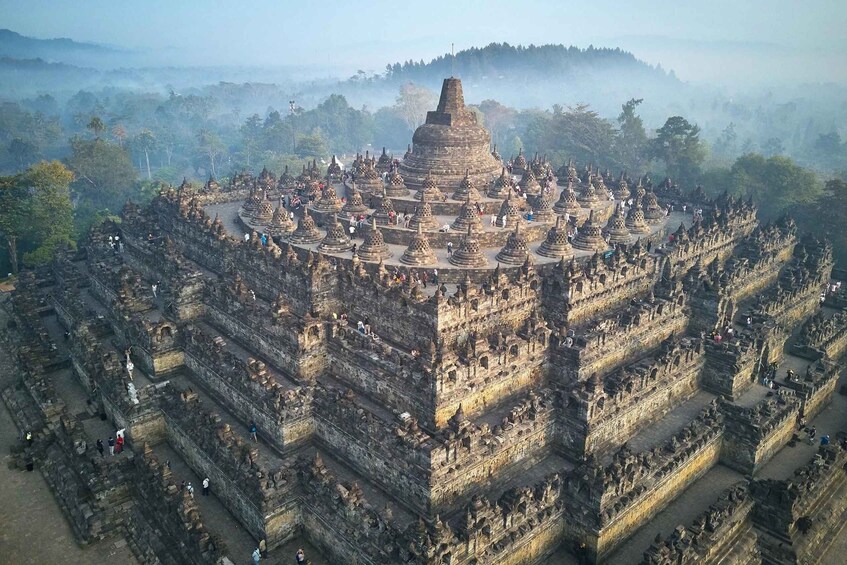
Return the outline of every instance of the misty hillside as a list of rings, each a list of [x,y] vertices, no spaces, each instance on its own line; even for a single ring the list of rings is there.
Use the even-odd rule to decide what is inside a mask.
[[[58,62],[81,66],[100,66],[109,64],[125,51],[90,43],[79,42],[66,38],[40,39],[24,36],[16,32],[6,29],[0,29],[0,57],[6,57],[16,59],[41,59],[48,62]]]
[[[670,100],[680,97],[687,88],[675,75],[641,61],[632,54],[617,48],[581,48],[561,45],[513,46],[506,43],[492,43],[485,47],[462,50],[453,55],[445,54],[427,62],[406,61],[386,65],[384,74],[370,77],[361,72],[335,88],[349,98],[353,105],[365,104],[372,107],[392,103],[393,99],[383,98],[388,84],[394,92],[399,84],[411,82],[439,91],[442,79],[452,75],[463,79],[467,102],[477,103],[485,99],[495,99],[504,104],[520,108],[548,108],[554,104],[573,105],[589,103],[603,115],[616,115],[622,102],[630,98],[658,98]]]
[[[597,69],[608,70],[612,68],[639,72],[656,80],[665,80],[672,77],[659,68],[655,68],[640,60],[630,53],[619,49],[589,47],[584,49],[573,46],[567,47],[561,44],[514,46],[504,43],[492,43],[482,48],[472,48],[460,51],[453,56],[449,54],[442,55],[427,63],[410,61],[386,65],[386,80],[426,82],[453,75],[461,76],[469,80],[524,80],[528,78],[576,78],[582,73],[589,73]]]

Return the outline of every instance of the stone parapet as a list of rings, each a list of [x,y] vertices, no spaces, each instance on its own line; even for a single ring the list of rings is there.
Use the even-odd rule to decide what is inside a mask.
[[[563,410],[557,435],[563,448],[569,457],[579,460],[588,455],[600,457],[616,449],[625,443],[645,425],[658,419],[697,392],[704,362],[703,346],[700,340],[684,338],[676,341],[666,341],[656,353],[605,378],[592,378],[562,391]]]
[[[724,563],[728,554],[732,554],[734,563],[745,565],[762,562],[756,544],[756,536],[752,530],[749,518],[753,508],[753,501],[749,494],[747,485],[743,484],[731,488],[721,494],[720,498],[688,526],[679,525],[669,536],[662,538],[660,534],[644,555],[641,565],[717,565]]]
[[[725,432],[723,440],[721,459],[722,463],[747,475],[753,475],[783,447],[789,442],[796,428],[796,423],[800,408],[799,400],[789,395],[767,398],[749,409],[724,401],[719,404],[724,417]]]

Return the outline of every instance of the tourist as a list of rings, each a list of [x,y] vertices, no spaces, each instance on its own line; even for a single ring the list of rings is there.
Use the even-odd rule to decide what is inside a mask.
[[[126,368],[129,380],[132,381],[133,379],[133,375],[134,365],[131,359],[127,359],[126,366]]]
[[[351,250],[352,251],[352,255],[355,256],[356,254],[357,249],[357,245],[354,243]]]
[[[124,444],[124,438],[122,434],[119,434],[115,442],[115,454],[120,454],[122,451]]]
[[[453,244],[452,242],[448,242],[447,245],[447,250],[448,256],[451,256],[453,251]]]
[[[113,456],[115,455],[115,441],[114,437],[110,437],[107,442],[109,447],[110,455]]]
[[[258,442],[257,431],[257,427],[255,423],[256,422],[251,421],[249,428],[250,438],[251,436],[252,441],[257,443]]]
[[[492,214],[490,217],[490,225],[491,227],[495,227],[497,222],[497,216],[496,214]]]
[[[202,482],[202,487],[203,491],[202,492],[203,496],[207,496],[209,495],[210,487],[210,481],[208,477],[205,477]]]
[[[421,278],[423,284],[424,290],[425,288],[426,290],[429,277],[429,276],[426,270],[424,270],[422,275]]]
[[[250,240],[250,234],[245,232],[244,237],[245,242],[249,242]]]
[[[192,482],[188,482],[186,488],[187,491],[189,495],[193,500],[194,498],[194,489],[191,483]]]
[[[259,543],[258,547],[262,557],[267,557],[267,548],[265,539],[264,538],[259,541]]]
[[[96,446],[97,450],[101,457],[105,456],[104,455],[104,445],[101,439],[98,438],[96,442]]]
[[[823,435],[820,440],[820,445],[822,446],[829,445],[830,441],[830,439],[829,435]]]
[[[432,278],[433,284],[437,286],[438,284],[438,271],[437,269],[433,269],[433,273]]]
[[[297,565],[305,565],[306,561],[305,553],[303,549],[301,548],[297,550],[296,555],[296,561]]]
[[[157,294],[158,286],[157,284],[152,284],[152,292],[155,300],[157,298]]]
[[[365,326],[363,321],[361,320],[360,319],[357,323],[357,328],[360,333],[365,334]]]
[[[369,335],[371,334],[371,330],[370,321],[368,316],[366,316],[364,322],[365,335]]]
[[[351,224],[350,222],[349,229],[349,234],[351,238],[355,237],[356,228],[355,227],[352,222]]]
[[[808,436],[809,444],[812,445],[814,444],[814,440],[816,435],[816,428],[813,426],[809,428],[808,432]]]
[[[260,549],[257,546],[252,553],[252,557],[254,565],[258,565],[260,563],[261,555]]]

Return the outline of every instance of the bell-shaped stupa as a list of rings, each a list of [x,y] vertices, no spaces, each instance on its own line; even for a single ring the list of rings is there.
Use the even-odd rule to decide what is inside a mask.
[[[411,265],[429,265],[437,262],[437,258],[433,252],[427,239],[419,225],[417,231],[414,235],[409,245],[400,258],[401,262]]]
[[[408,189],[419,190],[430,170],[435,175],[438,188],[446,194],[456,193],[466,172],[477,186],[488,186],[502,165],[490,154],[490,133],[478,123],[476,115],[465,107],[461,81],[456,78],[446,78],[443,83],[438,109],[427,113],[426,122],[415,130],[411,153],[407,153],[399,168]]]
[[[372,222],[369,229],[364,233],[364,241],[357,251],[358,257],[364,261],[373,262],[378,262],[391,256],[391,252],[385,243],[381,230],[377,227],[376,220],[372,218]]]

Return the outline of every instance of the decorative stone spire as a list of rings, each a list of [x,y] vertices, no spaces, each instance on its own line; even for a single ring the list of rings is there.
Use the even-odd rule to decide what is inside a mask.
[[[373,262],[378,262],[390,257],[391,253],[384,241],[382,233],[378,227],[374,218],[372,218],[372,222],[370,228],[364,233],[364,241],[357,251],[358,257],[364,261]]]
[[[309,214],[308,209],[306,209],[296,228],[288,240],[294,244],[304,245],[313,244],[321,241],[322,237],[320,232],[317,228],[313,218]]]
[[[464,201],[470,197],[471,202],[477,202],[481,200],[481,196],[477,190],[469,174],[469,170],[466,170],[465,176],[460,183],[458,188],[451,197],[455,200]]]
[[[354,187],[349,187],[348,190],[349,195],[346,202],[344,204],[341,209],[345,214],[363,214],[368,211],[368,207],[364,205],[360,192]]]
[[[526,170],[527,162],[522,152],[522,148],[520,147],[518,156],[513,159],[512,166],[512,171],[517,174],[523,174]]]
[[[467,226],[467,231],[461,240],[458,249],[454,251],[448,260],[451,264],[461,267],[470,268],[484,268],[488,263],[487,259],[481,250],[479,241],[475,237],[471,226]]]
[[[618,183],[617,189],[613,190],[613,194],[616,199],[620,201],[624,201],[628,199],[631,194],[626,180],[623,173],[622,173]]]
[[[283,236],[292,232],[296,227],[293,221],[291,220],[287,210],[282,205],[281,199],[273,214],[271,221],[268,225],[268,232],[273,236]]]
[[[645,193],[643,201],[644,211],[644,217],[649,224],[657,224],[662,222],[666,216],[665,210],[659,205],[655,192],[651,189]]]
[[[242,213],[247,216],[252,216],[256,211],[264,196],[264,192],[260,189],[255,189],[251,188],[249,196],[242,205]]]
[[[357,179],[357,187],[363,192],[369,192],[373,194],[379,194],[383,192],[384,184],[382,178],[371,161],[366,159],[362,174]]]
[[[502,158],[500,154],[498,153],[496,144],[495,144],[491,153],[492,157],[494,157],[497,161],[502,162]]]
[[[375,168],[377,172],[382,173],[388,172],[391,165],[392,159],[387,153],[385,147],[383,147],[382,152],[376,164]]]
[[[428,265],[436,263],[437,259],[431,248],[427,238],[423,233],[419,225],[408,247],[404,252],[400,259],[401,263],[412,265]]]
[[[644,198],[646,191],[642,183],[642,179],[640,177],[636,186],[636,190],[635,195],[636,199],[641,200]]]
[[[390,219],[392,215],[395,215],[392,200],[383,194],[379,208],[374,212],[373,217],[379,225],[390,225]]]
[[[505,245],[495,257],[500,262],[513,265],[523,265],[529,256],[529,250],[526,238],[521,231],[521,222],[519,218],[515,225],[515,229],[509,236]]]
[[[467,196],[465,203],[461,206],[460,211],[458,216],[452,225],[452,228],[458,231],[464,231],[468,229],[471,229],[478,232],[484,230],[475,205],[471,201],[470,196]]]
[[[501,175],[492,183],[488,191],[488,196],[494,198],[498,198],[502,197],[515,187],[515,184],[511,174],[508,174],[504,166],[501,171]]]
[[[405,153],[403,159],[405,160],[412,156],[412,149],[410,143],[408,146],[407,144],[407,149]]]
[[[498,225],[505,227],[514,226],[520,218],[520,203],[512,194],[510,190],[508,195],[501,205],[498,215]]]
[[[420,227],[426,230],[438,230],[440,226],[437,219],[432,214],[431,208],[428,201],[428,197],[425,192],[422,196],[422,201],[418,206],[414,214],[410,220],[409,225],[410,229],[416,230]]]
[[[632,234],[645,234],[650,232],[651,230],[645,219],[640,200],[637,197],[632,207],[628,210],[625,225]]]
[[[328,179],[326,184],[322,191],[320,198],[312,205],[313,209],[325,213],[337,213],[341,211],[343,204],[337,195],[334,187]]]
[[[392,198],[408,196],[409,190],[407,189],[403,178],[398,171],[395,170],[390,176],[388,184],[384,193]]]
[[[547,257],[562,257],[572,255],[573,251],[567,239],[567,226],[563,224],[562,218],[557,216],[555,225],[549,230],[546,239],[539,247],[537,251],[539,255]]]
[[[263,225],[270,222],[273,214],[273,205],[267,198],[267,194],[262,191],[264,196],[258,205],[253,215],[253,219],[255,223]]]
[[[342,168],[340,164],[337,159],[336,155],[333,155],[330,163],[327,169],[327,177],[331,179],[336,180],[340,179],[342,172]]]
[[[583,192],[576,198],[583,208],[597,208],[602,201],[594,186],[592,177],[590,175]]]
[[[633,238],[625,224],[626,221],[623,212],[621,203],[618,203],[606,226],[603,230],[603,234],[609,237],[608,241],[610,245],[625,244],[630,244]]]
[[[421,200],[426,196],[427,200],[439,202],[446,199],[445,195],[439,190],[435,177],[430,172],[423,181],[420,188],[415,195],[415,198]]]
[[[283,173],[279,177],[277,183],[277,189],[282,190],[288,189],[292,187],[296,181],[295,177],[290,174],[288,165],[285,165]]]
[[[531,168],[528,168],[523,175],[519,185],[527,195],[532,196],[540,194],[542,190],[541,186],[538,182]]]
[[[319,251],[331,253],[342,253],[352,249],[353,244],[343,225],[339,223],[335,214],[333,214],[331,223],[327,231],[326,235],[318,246]]]
[[[204,186],[204,191],[208,193],[221,191],[221,186],[210,173],[209,179]]]
[[[604,251],[609,247],[603,238],[602,233],[602,228],[595,218],[595,212],[592,208],[589,217],[579,229],[577,234],[573,240],[572,245],[575,248],[588,251]]]
[[[573,181],[569,180],[563,189],[557,201],[553,207],[554,211],[558,214],[566,214],[564,213],[574,214],[578,213],[581,208],[577,199],[577,197],[573,187]]]
[[[257,185],[258,186],[266,191],[271,189],[276,185],[276,180],[266,167],[263,167],[262,171],[256,181]]]
[[[532,200],[533,220],[541,223],[552,222],[556,216],[552,210],[551,205],[550,196],[547,191],[543,191]]]

